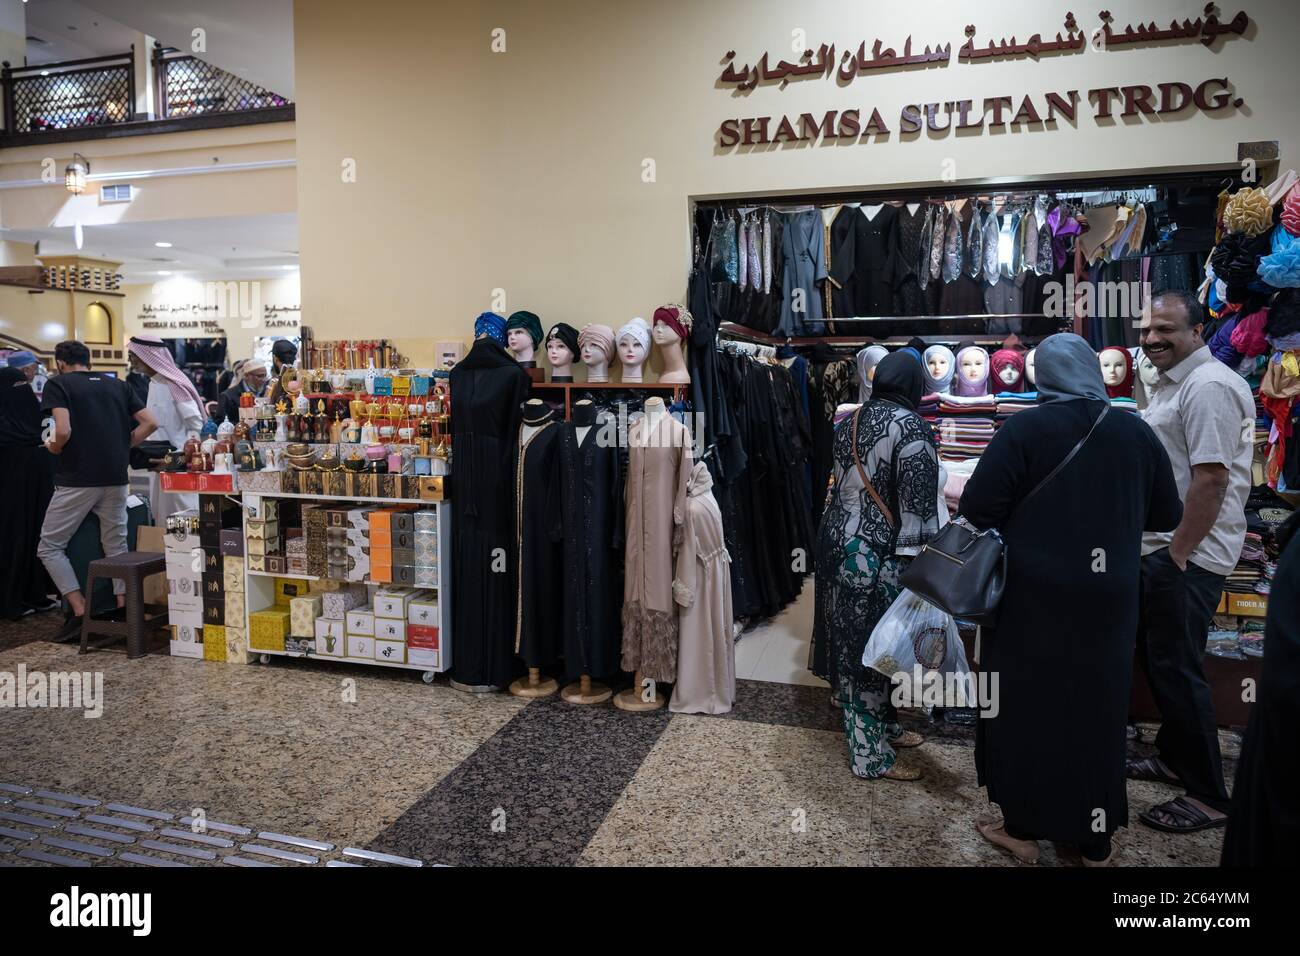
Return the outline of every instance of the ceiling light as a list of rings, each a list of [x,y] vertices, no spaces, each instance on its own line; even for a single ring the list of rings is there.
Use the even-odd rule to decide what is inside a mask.
[[[44,77],[49,75],[49,71],[47,70],[42,70],[40,74],[40,75]]]
[[[172,248],[172,243],[168,242],[155,242],[154,245],[160,248]]]
[[[164,276],[169,276],[173,274],[172,271],[166,270],[160,270],[158,274]]]
[[[80,195],[85,191],[87,175],[90,169],[90,163],[79,153],[74,153],[73,159],[65,169],[65,188],[74,195]]]

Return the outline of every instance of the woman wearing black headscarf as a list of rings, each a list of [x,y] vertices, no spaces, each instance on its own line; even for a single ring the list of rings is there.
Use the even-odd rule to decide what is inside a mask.
[[[962,495],[959,511],[975,528],[999,528],[1006,545],[1008,564],[1005,592],[994,625],[982,629],[979,665],[990,676],[991,716],[978,721],[975,758],[979,780],[1003,817],[983,816],[976,824],[986,838],[1024,862],[1036,862],[1042,838],[1079,847],[1086,865],[1104,865],[1112,860],[1111,834],[1128,823],[1126,791],[1126,728],[1139,609],[1139,565],[1143,531],[1170,531],[1180,522],[1182,507],[1166,452],[1150,428],[1136,416],[1108,412],[1109,404],[1095,351],[1078,335],[1063,333],[1046,338],[1035,353],[1039,405],[1007,419],[990,443]],[[1084,436],[1089,436],[1075,456],[1031,498],[1029,493],[1061,463]]]
[[[890,680],[862,666],[863,649],[873,629],[900,592],[899,578],[907,560],[939,531],[937,450],[931,428],[915,412],[923,390],[922,368],[910,355],[894,353],[876,364],[871,399],[837,426],[833,441],[834,481],[820,525],[816,553],[815,615],[812,652],[812,672],[829,682],[841,708],[852,770],[858,777],[916,780],[921,771],[896,762],[895,746],[915,746],[922,741],[915,732],[903,732],[890,701]]]
[[[16,369],[4,368],[0,370],[0,618],[15,619],[34,609],[50,606],[49,592],[54,591],[43,565],[35,556],[42,523],[53,489],[53,458],[42,445],[39,402],[23,374]]]

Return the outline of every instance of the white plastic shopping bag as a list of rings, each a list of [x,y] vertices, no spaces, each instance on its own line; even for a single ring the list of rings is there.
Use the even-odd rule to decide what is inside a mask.
[[[904,589],[875,627],[865,647],[862,664],[901,685],[901,697],[905,700],[918,701],[934,698],[932,685],[940,681],[949,692],[943,694],[943,702],[950,707],[975,706],[975,684],[955,622],[951,615],[908,590]]]

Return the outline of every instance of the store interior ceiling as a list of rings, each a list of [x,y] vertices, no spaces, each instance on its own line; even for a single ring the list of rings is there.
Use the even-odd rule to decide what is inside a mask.
[[[154,283],[175,275],[204,281],[224,279],[269,279],[293,273],[298,269],[298,228],[296,212],[247,216],[233,216],[84,226],[83,248],[76,249],[70,227],[0,231],[0,238],[26,243],[40,243],[40,256],[79,255],[121,262],[125,283]],[[171,247],[158,247],[157,242],[169,242]]]
[[[198,55],[201,59],[292,100],[293,96],[293,0],[40,0],[30,0],[24,5],[27,38],[26,53],[29,65],[119,54],[129,50],[137,32],[152,36],[167,46]],[[203,28],[203,51],[193,50],[195,28]]]

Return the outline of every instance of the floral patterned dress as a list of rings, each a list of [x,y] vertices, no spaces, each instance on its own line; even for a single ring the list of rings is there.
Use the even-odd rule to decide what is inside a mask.
[[[860,408],[857,439],[858,456],[876,491],[889,506],[897,525],[891,526],[862,483],[852,452],[853,418],[846,418],[837,426],[834,439],[834,480],[819,529],[816,557],[815,613],[812,652],[812,672],[828,681],[842,709],[852,772],[863,777],[878,777],[894,766],[895,751],[888,741],[900,733],[890,695],[889,679],[863,668],[861,660],[869,635],[901,590],[898,580],[907,560],[939,531],[938,496],[939,465],[932,430],[918,415],[889,401],[875,400]]]

